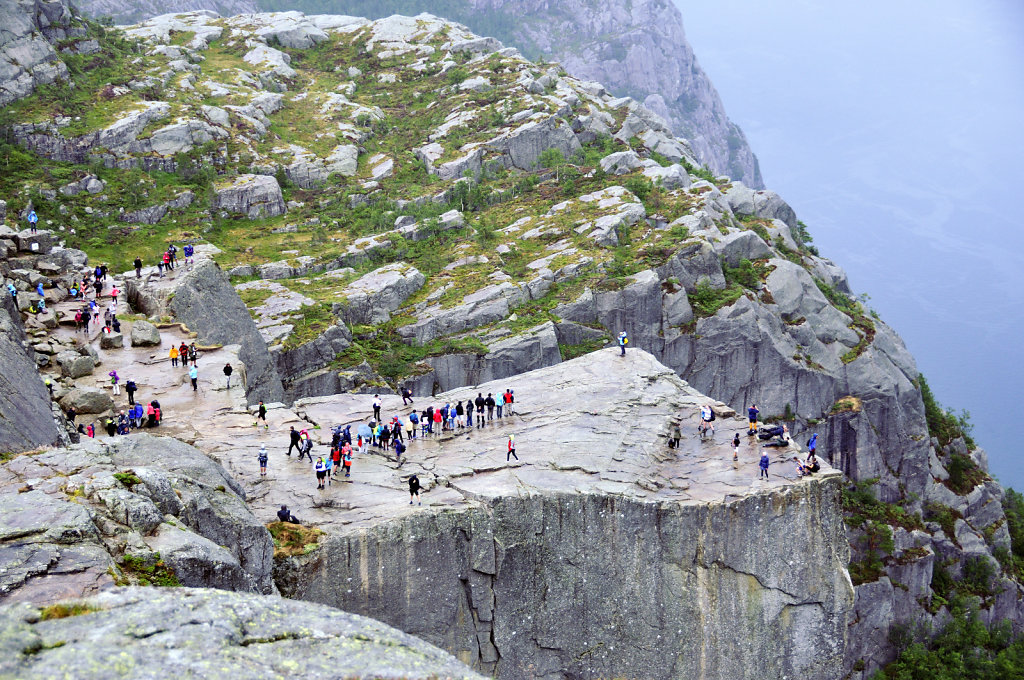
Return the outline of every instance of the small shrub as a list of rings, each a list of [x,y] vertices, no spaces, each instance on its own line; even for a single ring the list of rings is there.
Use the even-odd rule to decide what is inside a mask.
[[[114,473],[114,478],[126,487],[131,487],[135,485],[143,483],[141,479],[135,475],[131,470],[126,472],[122,472]]]
[[[82,615],[102,610],[98,607],[88,603],[74,602],[76,603],[63,603],[51,605],[43,608],[40,612],[40,619],[45,620],[62,619]]]
[[[266,525],[273,538],[275,547],[274,552],[275,558],[296,556],[309,553],[317,548],[324,532],[314,527],[306,527],[298,524],[282,522],[274,522]]]

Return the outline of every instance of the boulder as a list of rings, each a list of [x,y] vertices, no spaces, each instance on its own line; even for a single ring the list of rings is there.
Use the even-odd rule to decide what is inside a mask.
[[[73,389],[61,399],[61,404],[65,411],[73,406],[79,414],[100,414],[112,410],[114,406],[113,401],[107,391],[94,388],[77,387]]]
[[[263,37],[269,42],[277,42],[283,47],[295,49],[308,49],[328,39],[327,33],[307,19],[300,12],[285,12],[262,16],[274,16],[273,23],[257,30],[256,34]]]
[[[119,588],[86,600],[82,614],[44,622],[40,610],[30,606],[0,608],[0,642],[5,653],[0,661],[0,675],[15,678],[74,677],[84,680],[146,676],[156,670],[168,676],[249,680],[291,674],[293,666],[309,677],[371,678],[386,675],[419,680],[442,677],[460,680],[484,680],[481,676],[446,653],[417,638],[371,619],[313,603],[208,589]],[[119,658],[116,671],[110,660]]]
[[[95,369],[96,365],[93,357],[73,351],[64,351],[58,353],[55,359],[56,363],[61,367],[61,373],[62,377],[77,379],[91,374]]]
[[[66,29],[70,28],[73,17],[70,7],[64,2],[10,2],[0,6],[0,23],[4,28],[0,40],[0,52],[4,57],[0,62],[0,108],[28,95],[38,87],[68,77],[67,66],[58,57],[51,43],[67,37]]]
[[[565,121],[555,117],[551,117],[541,121],[528,123],[512,131],[487,142],[487,146],[505,154],[513,167],[528,170],[535,170],[542,152],[556,148],[567,160],[583,149],[571,128]]]
[[[132,323],[130,338],[132,347],[151,347],[160,346],[161,342],[161,338],[159,330],[150,322],[143,320],[137,320]]]
[[[660,185],[667,190],[684,189],[689,187],[691,183],[689,175],[683,167],[677,164],[673,164],[667,167],[656,166],[652,167],[646,167],[642,172],[647,177],[656,185]]]
[[[167,304],[175,317],[196,333],[198,344],[241,344],[239,357],[246,367],[246,394],[251,401],[263,400],[269,403],[283,400],[284,393],[274,362],[260,333],[248,311],[226,276],[212,260],[205,260],[197,263],[193,271],[189,272],[176,288],[174,298]]]
[[[247,573],[229,551],[204,537],[170,524],[164,523],[159,525],[154,535],[145,539],[147,545],[160,556],[161,560],[171,568],[181,585],[191,587],[219,588],[225,590],[248,592],[257,590],[252,576]]]
[[[713,246],[725,262],[732,267],[737,267],[742,259],[751,260],[771,257],[774,253],[765,242],[756,232],[743,230],[745,231],[732,232],[713,242]]]
[[[375,325],[385,323],[390,320],[390,313],[395,311],[414,293],[422,287],[426,279],[416,268],[404,263],[395,263],[377,269],[349,284],[342,292],[345,302],[335,305],[335,313],[340,315],[349,324]]]
[[[105,350],[121,348],[124,346],[124,339],[122,333],[112,332],[110,333],[102,333],[100,339],[100,348]]]
[[[232,213],[245,215],[251,219],[283,215],[287,210],[279,184],[274,177],[263,175],[241,175],[227,185],[218,187],[215,192],[212,208]]]
[[[600,166],[604,172],[617,175],[625,174],[641,166],[641,161],[635,152],[628,150],[613,153],[601,159]]]

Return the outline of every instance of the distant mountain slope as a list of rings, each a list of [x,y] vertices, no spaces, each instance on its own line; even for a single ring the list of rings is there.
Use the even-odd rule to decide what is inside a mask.
[[[689,140],[699,160],[718,174],[726,174],[755,188],[764,188],[757,160],[740,128],[730,120],[713,85],[698,63],[685,35],[681,13],[670,0],[617,0],[606,4],[588,0],[529,0],[513,2],[509,0],[172,0],[168,4],[149,0],[82,0],[81,9],[95,16],[110,15],[120,24],[160,14],[191,9],[211,9],[223,15],[254,12],[256,8],[275,11],[298,10],[308,14],[345,14],[376,19],[396,14],[413,15],[424,11],[463,23],[479,35],[492,36],[520,49],[528,58],[558,61],[575,77],[599,81],[619,96],[632,96],[666,119],[677,134]]]

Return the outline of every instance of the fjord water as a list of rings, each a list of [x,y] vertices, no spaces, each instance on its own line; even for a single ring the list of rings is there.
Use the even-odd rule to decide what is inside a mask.
[[[845,3],[758,3],[751,0],[725,0],[713,3],[677,0],[696,55],[718,89],[732,119],[744,129],[759,160],[766,185],[781,194],[808,225],[821,252],[846,268],[855,292],[872,296],[868,304],[902,335],[941,403],[971,411],[976,442],[988,450],[992,473],[1007,485],[1024,489],[1024,472],[1015,464],[1019,446],[1022,368],[1020,350],[1024,329],[1024,224],[1020,202],[1024,178],[1020,158],[1024,145],[1024,6],[1010,0],[961,3],[954,0]]]

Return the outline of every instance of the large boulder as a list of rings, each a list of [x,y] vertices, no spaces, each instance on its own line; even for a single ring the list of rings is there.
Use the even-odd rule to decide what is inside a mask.
[[[159,330],[150,322],[143,320],[133,321],[130,336],[132,347],[140,347],[159,346],[161,343],[161,338]]]
[[[68,3],[51,0],[12,0],[0,4],[0,26],[4,27],[0,34],[0,90],[0,106],[4,106],[28,95],[39,86],[67,77],[67,67],[58,57],[51,43],[67,38],[73,15]]]
[[[551,116],[543,121],[528,123],[487,143],[488,147],[496,149],[506,154],[512,166],[520,169],[531,170],[536,169],[541,154],[550,149],[558,150],[567,160],[583,149],[571,128],[565,121]]]
[[[99,414],[112,410],[114,406],[111,396],[105,391],[100,389],[83,387],[72,389],[61,399],[60,403],[65,410],[74,407],[79,414]]]
[[[60,440],[60,433],[55,423],[51,410],[49,394],[43,382],[38,376],[34,362],[21,344],[24,337],[19,315],[14,310],[9,296],[3,295],[0,304],[0,451],[17,452],[57,444]]]
[[[60,366],[62,377],[77,379],[91,374],[95,369],[95,360],[88,354],[84,355],[78,352],[69,350],[61,352],[57,355],[55,361]]]
[[[239,357],[246,367],[246,394],[251,401],[263,400],[268,402],[283,401],[284,394],[280,378],[266,345],[246,307],[218,265],[209,259],[198,263],[177,286],[174,297],[168,304],[175,317],[196,333],[199,344],[241,344]]]
[[[327,606],[272,597],[205,589],[121,588],[78,603],[80,614],[45,621],[39,608],[28,606],[0,608],[0,676],[14,678],[74,677],[80,680],[104,680],[153,676],[254,680],[300,674],[312,678],[360,678],[397,677],[419,680],[442,677],[463,680],[484,680],[454,657],[417,638],[369,618],[347,613]]]
[[[212,209],[245,215],[251,219],[283,215],[287,210],[281,189],[276,179],[271,176],[246,174],[238,177],[228,184],[217,188],[212,203]]]
[[[606,173],[618,175],[625,174],[641,166],[641,162],[637,154],[631,150],[611,153],[600,160],[600,167]]]

